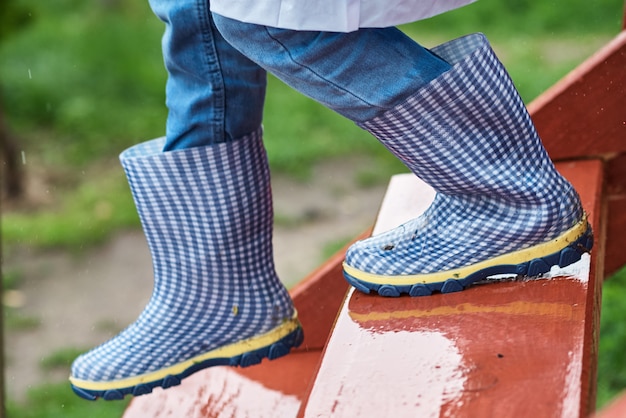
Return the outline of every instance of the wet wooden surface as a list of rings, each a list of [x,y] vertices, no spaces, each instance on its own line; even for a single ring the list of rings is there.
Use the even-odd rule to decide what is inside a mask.
[[[272,418],[296,416],[307,388],[318,364],[321,351],[314,351],[294,353],[273,361],[264,361],[259,365],[246,368],[216,367],[203,370],[185,379],[180,386],[173,387],[166,390],[157,389],[151,394],[134,398],[122,418],[198,418],[221,417],[239,417]]]
[[[552,278],[527,281],[511,281],[475,286],[462,292],[421,298],[385,298],[351,292],[340,313],[311,391],[299,414],[305,417],[356,417],[360,416],[419,417],[570,417],[585,416],[593,409],[594,401],[588,396],[594,392],[595,364],[593,358],[597,350],[597,293],[595,253],[602,254],[601,241],[594,250],[593,258],[585,255],[582,260],[567,268],[551,272]],[[603,164],[598,161],[582,161],[558,165],[561,172],[574,183],[580,194],[594,228],[600,228],[600,202]],[[413,183],[391,188],[379,215],[380,224],[393,220],[400,222],[416,215],[396,212],[405,209],[406,191],[413,189],[413,195],[429,195],[421,184]]]

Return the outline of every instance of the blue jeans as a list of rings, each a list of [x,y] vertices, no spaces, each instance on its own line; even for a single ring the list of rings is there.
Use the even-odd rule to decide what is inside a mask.
[[[261,123],[266,86],[266,72],[232,47],[220,34],[216,28],[211,15],[208,0],[150,0],[151,9],[167,25],[162,40],[163,59],[168,73],[166,89],[166,103],[169,111],[167,122],[165,151],[210,145],[240,138],[258,129]]]
[[[168,111],[166,150],[201,146],[237,139],[257,129],[262,120],[267,70],[292,87],[355,122],[363,122],[371,119],[400,103],[418,89],[450,68],[447,63],[413,41],[396,28],[364,29],[349,33],[295,31],[248,24],[210,13],[208,0],[150,0],[151,7],[157,16],[167,24],[163,40],[163,55],[168,74],[166,94]]]

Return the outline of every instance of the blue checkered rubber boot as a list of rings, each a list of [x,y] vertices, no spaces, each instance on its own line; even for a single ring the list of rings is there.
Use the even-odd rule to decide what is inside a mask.
[[[344,265],[344,276],[355,288],[366,293],[373,291],[384,296],[396,296],[407,293],[412,296],[423,296],[438,292],[455,292],[489,276],[501,274],[536,276],[549,271],[552,265],[566,266],[580,259],[581,254],[590,250],[593,242],[592,235],[576,191],[556,170],[543,147],[524,105],[507,73],[482,34],[474,34],[449,42],[432,50],[450,63],[452,68],[390,111],[361,125],[375,136],[414,173],[437,191],[435,200],[422,216],[388,232],[356,243],[348,250]]]
[[[303,336],[290,296],[275,273],[272,246],[272,226],[273,218],[268,166],[259,131],[236,141],[163,153],[164,139],[154,140],[132,147],[121,154],[120,159],[127,175],[152,256],[155,282],[152,297],[137,321],[114,338],[77,358],[72,367],[70,380],[75,393],[87,399],[122,399],[126,394],[139,395],[149,393],[156,387],[166,388],[180,383],[182,379],[199,370],[214,365],[246,366],[258,363],[264,358],[273,359],[284,355],[302,342]]]

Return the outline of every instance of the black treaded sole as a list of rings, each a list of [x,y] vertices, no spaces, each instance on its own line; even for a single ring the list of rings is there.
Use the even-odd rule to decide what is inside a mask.
[[[428,296],[434,293],[449,293],[461,291],[475,283],[494,275],[507,274],[532,278],[539,276],[550,271],[553,266],[565,267],[578,261],[584,253],[589,252],[593,245],[593,235],[590,225],[585,232],[578,239],[559,251],[542,257],[533,259],[517,264],[507,264],[491,266],[477,271],[463,278],[450,278],[442,282],[430,283],[419,283],[408,285],[378,284],[358,279],[343,271],[345,279],[358,290],[367,294],[374,292],[386,297],[397,297],[403,294],[407,294],[413,297],[420,296]]]
[[[141,396],[152,392],[154,388],[160,387],[165,389],[174,386],[179,385],[183,379],[200,370],[213,366],[221,365],[246,367],[260,363],[265,358],[272,360],[287,355],[291,349],[300,346],[304,338],[302,328],[298,327],[286,336],[275,342],[267,346],[229,358],[216,358],[210,359],[197,363],[176,375],[168,375],[162,379],[129,387],[119,388],[104,390],[93,390],[81,388],[71,384],[72,390],[79,396],[85,399],[94,401],[99,398],[106,400],[122,400],[126,395]]]

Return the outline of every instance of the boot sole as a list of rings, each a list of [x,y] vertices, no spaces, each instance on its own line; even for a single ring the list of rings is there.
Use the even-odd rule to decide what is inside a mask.
[[[593,245],[593,234],[585,215],[581,221],[558,237],[550,241],[474,264],[446,271],[426,274],[390,276],[372,274],[354,268],[343,262],[343,274],[347,281],[358,290],[367,294],[374,292],[386,297],[397,297],[403,294],[407,294],[411,296],[429,296],[435,292],[450,293],[463,290],[474,283],[495,275],[506,274],[529,277],[536,277],[542,274],[549,272],[552,266],[564,267],[578,261],[584,253],[589,252]]]
[[[78,379],[70,377],[71,387],[78,396],[88,400],[95,400],[99,398],[107,400],[121,400],[127,395],[139,396],[150,393],[155,387],[167,388],[179,385],[184,378],[200,370],[213,366],[221,365],[247,367],[259,363],[265,358],[272,360],[283,356],[289,353],[290,349],[300,346],[304,338],[302,329],[296,315],[295,316],[267,333],[213,350],[172,366],[153,372],[126,379],[111,381],[91,381]]]

